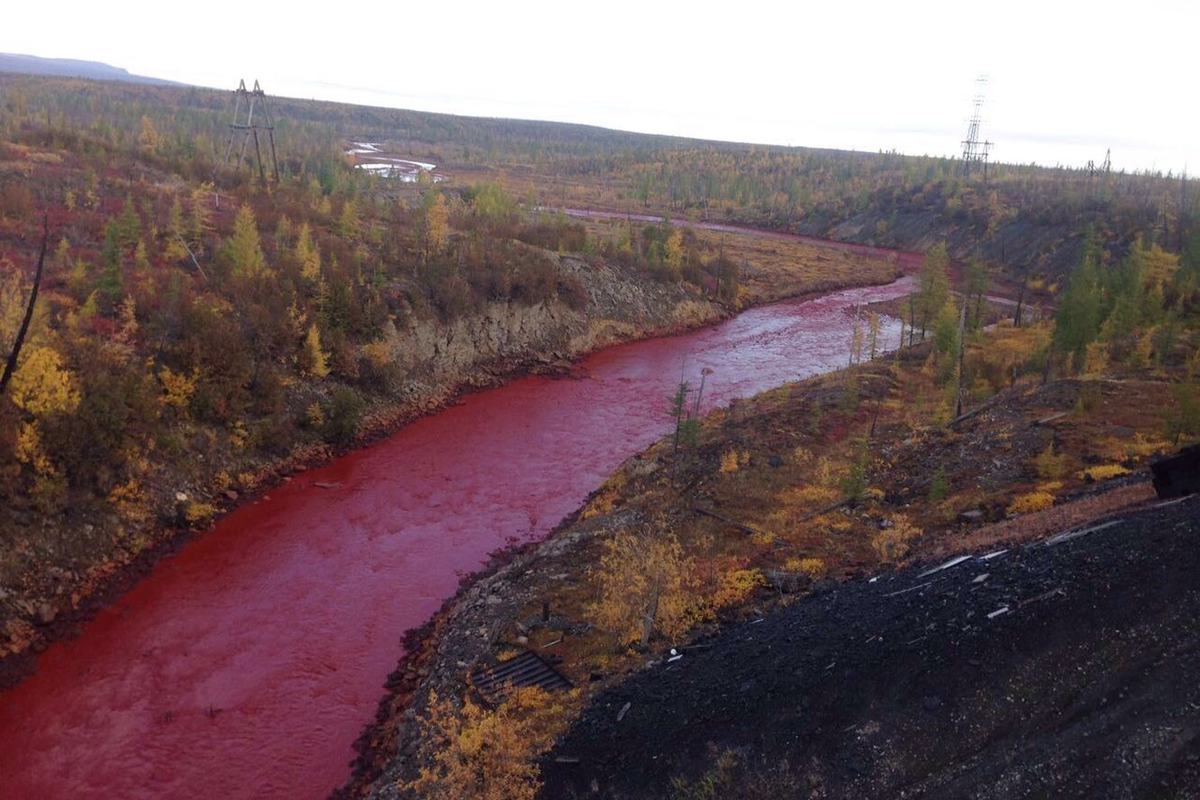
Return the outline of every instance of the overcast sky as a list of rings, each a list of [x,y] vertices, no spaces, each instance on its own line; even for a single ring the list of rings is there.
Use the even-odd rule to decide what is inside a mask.
[[[242,0],[189,3],[60,0],[52,4],[10,3],[0,30],[0,52],[103,61],[136,73],[224,89],[258,77],[267,93],[475,115],[547,119],[715,139],[940,155],[960,154],[978,74],[989,76],[982,133],[994,143],[994,160],[1080,166],[1111,149],[1114,169],[1200,170],[1200,106],[1195,89],[1199,71],[1200,3],[1190,0],[1068,3],[1049,0],[999,2],[769,2],[677,3],[618,0],[599,2],[347,2],[308,7]]]

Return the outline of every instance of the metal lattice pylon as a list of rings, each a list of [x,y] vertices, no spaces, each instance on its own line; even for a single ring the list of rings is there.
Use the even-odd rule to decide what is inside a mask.
[[[235,93],[233,116],[225,158],[226,165],[230,164],[234,154],[236,140],[240,137],[241,143],[237,153],[236,166],[240,168],[246,157],[246,151],[252,139],[254,144],[255,154],[261,181],[266,185],[267,179],[259,133],[260,130],[266,132],[269,145],[273,179],[276,184],[280,181],[276,155],[274,136],[274,126],[265,94],[256,79],[252,90],[247,90],[244,79],[239,81],[239,86]],[[262,121],[255,121],[256,111]]]
[[[963,172],[969,174],[976,164],[982,164],[986,177],[987,171],[987,164],[990,148],[993,143],[989,141],[980,141],[980,132],[982,117],[981,113],[988,81],[987,77],[981,75],[976,82],[976,93],[973,100],[973,112],[968,125],[968,131],[966,137],[963,141],[962,168]]]

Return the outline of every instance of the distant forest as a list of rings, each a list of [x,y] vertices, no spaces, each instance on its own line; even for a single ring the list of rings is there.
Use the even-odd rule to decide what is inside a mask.
[[[1181,249],[1200,208],[1194,181],[1169,173],[1132,173],[1000,164],[966,174],[958,159],[726,143],[630,133],[573,124],[477,118],[271,97],[285,176],[316,180],[325,194],[362,191],[369,178],[346,168],[345,147],[350,140],[379,141],[416,159],[433,162],[451,173],[482,175],[501,182],[517,197],[533,197],[543,205],[658,213],[736,223],[880,245],[925,250],[944,238],[955,257],[980,256],[998,268],[1035,277],[1060,277],[1078,260],[1084,227],[1092,226],[1101,245],[1113,256],[1123,255],[1137,236],[1173,250]],[[158,133],[157,159],[195,180],[212,180],[216,156],[223,155],[232,109],[231,93],[197,88],[157,87],[6,75],[0,117],[0,132],[22,139],[78,137],[82,145],[122,150],[135,147],[144,117]]]

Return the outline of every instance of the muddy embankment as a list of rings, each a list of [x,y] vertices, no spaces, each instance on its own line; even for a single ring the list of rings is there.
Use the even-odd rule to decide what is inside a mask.
[[[579,311],[557,301],[535,304],[491,303],[479,313],[447,322],[435,318],[417,319],[389,335],[390,355],[401,377],[394,394],[367,407],[351,447],[364,445],[423,415],[446,405],[463,392],[490,387],[527,372],[564,372],[582,355],[617,343],[691,330],[728,316],[732,311],[684,287],[653,282],[604,265],[594,266],[570,257],[556,257],[563,275],[579,277],[588,293],[588,305]],[[81,564],[64,554],[63,563],[45,565],[0,590],[0,688],[12,685],[31,670],[37,655],[52,641],[78,634],[80,624],[145,576],[158,561],[175,551],[195,533],[187,527],[156,527],[152,521],[142,535],[147,543],[135,554],[119,551],[98,564]],[[295,446],[284,457],[264,458],[251,470],[257,479],[253,487],[238,486],[244,491],[215,491],[211,481],[171,480],[172,491],[228,511],[257,497],[290,474],[328,462],[343,449],[323,442]],[[112,516],[37,522],[46,525],[87,525],[89,538],[109,534],[115,540],[122,523]]]

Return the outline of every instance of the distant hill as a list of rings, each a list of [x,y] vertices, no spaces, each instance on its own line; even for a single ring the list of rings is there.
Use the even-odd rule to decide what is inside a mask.
[[[185,85],[179,83],[130,73],[125,69],[98,62],[73,59],[49,58],[17,54],[0,53],[0,72],[87,78],[99,80],[115,80],[138,83],[161,85]]]

